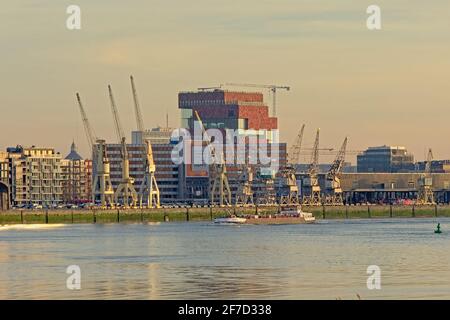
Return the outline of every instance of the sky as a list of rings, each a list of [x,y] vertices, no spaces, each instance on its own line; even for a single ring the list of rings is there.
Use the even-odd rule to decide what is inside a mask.
[[[288,85],[292,90],[278,92],[277,103],[281,141],[292,143],[302,124],[306,124],[304,146],[312,146],[316,128],[321,128],[321,147],[338,149],[345,136],[349,137],[349,150],[359,150],[378,145],[403,145],[415,155],[416,160],[424,160],[426,149],[432,147],[435,158],[442,159],[450,158],[449,134],[450,104],[450,2],[446,0],[423,1],[419,0],[270,0],[144,0],[140,1],[98,0],[17,0],[2,2],[0,13],[0,149],[16,145],[53,147],[64,155],[69,152],[71,141],[75,140],[82,155],[87,156],[88,146],[75,97],[76,91],[80,93],[96,135],[111,141],[116,140],[106,85],[112,85],[124,130],[129,133],[136,128],[129,79],[130,74],[134,75],[146,127],[165,125],[165,114],[169,113],[169,126],[179,126],[178,92],[230,82]],[[66,9],[71,3],[81,7],[81,30],[67,30],[66,25]],[[373,31],[366,28],[367,7],[373,3],[381,8],[382,29]],[[269,104],[271,99],[267,91],[263,91]]]

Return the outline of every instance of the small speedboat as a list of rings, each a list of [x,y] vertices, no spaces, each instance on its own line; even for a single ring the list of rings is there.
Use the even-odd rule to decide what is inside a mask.
[[[243,218],[235,216],[232,216],[228,217],[223,217],[214,219],[214,223],[223,224],[245,224],[247,220],[246,218]]]

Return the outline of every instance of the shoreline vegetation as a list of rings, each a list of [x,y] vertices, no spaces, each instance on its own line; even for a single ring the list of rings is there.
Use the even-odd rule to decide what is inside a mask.
[[[279,205],[269,207],[229,207],[221,208],[217,207],[189,208],[126,209],[115,209],[103,210],[99,209],[89,210],[78,209],[46,210],[16,210],[0,211],[0,225],[17,224],[90,223],[165,222],[209,221],[228,214],[245,215],[265,215],[276,214],[280,209]],[[450,205],[414,206],[388,205],[359,205],[355,206],[316,206],[312,207],[302,206],[303,211],[313,213],[317,220],[332,219],[346,219],[417,218],[450,217]]]

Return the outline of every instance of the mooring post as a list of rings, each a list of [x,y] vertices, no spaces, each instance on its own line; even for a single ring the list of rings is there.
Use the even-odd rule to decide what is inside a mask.
[[[210,212],[210,216],[212,222],[213,219],[213,215],[212,206],[209,206]]]
[[[96,213],[94,209],[93,212],[93,223],[96,224]]]
[[[326,218],[326,214],[325,205],[322,205],[322,214],[324,220]]]
[[[117,223],[120,223],[120,209],[117,209]]]
[[[412,217],[415,217],[415,203],[412,207]]]
[[[371,217],[370,205],[368,204],[367,206],[368,218],[372,218]]]
[[[348,205],[346,205],[345,208],[346,219],[348,219]]]
[[[49,220],[48,217],[48,210],[46,210],[45,213],[45,222],[47,225]]]
[[[255,215],[258,215],[258,204],[255,204]]]
[[[141,207],[140,212],[140,218],[142,224],[144,221],[143,214],[143,210]]]
[[[74,219],[73,210],[71,210],[71,223],[73,224],[74,223]]]
[[[187,206],[186,211],[186,221],[190,221],[189,209]]]
[[[23,216],[23,212],[21,209],[20,214],[21,220],[21,224],[25,223],[24,222]]]
[[[394,217],[393,216],[393,213],[392,204],[390,204],[390,218]]]

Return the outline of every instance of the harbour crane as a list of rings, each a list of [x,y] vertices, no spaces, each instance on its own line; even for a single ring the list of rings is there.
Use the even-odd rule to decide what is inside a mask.
[[[209,150],[211,160],[210,173],[210,199],[212,206],[215,202],[216,197],[218,197],[219,205],[220,207],[231,205],[231,191],[228,180],[226,166],[224,160],[224,155],[222,151],[219,157],[217,156],[215,148],[212,143],[210,138],[207,133],[202,121],[197,111],[194,109],[195,118],[199,123],[203,132],[203,136],[207,142],[207,147]]]
[[[343,192],[341,186],[340,180],[340,176],[345,160],[346,150],[348,138],[346,137],[336,157],[326,175],[326,181],[325,179],[327,195],[325,201],[326,205],[343,205]]]
[[[307,175],[304,180],[304,184],[306,189],[308,190],[307,194],[303,198],[303,203],[307,205],[316,205],[316,206],[321,204],[321,190],[318,179],[318,171],[319,149],[319,137],[320,129],[317,129],[315,141],[311,158],[310,164],[307,171]]]
[[[134,104],[134,108],[137,126],[138,131],[142,133],[145,131],[143,119],[138,99],[135,85],[133,76],[131,74],[130,78],[132,91]]]
[[[281,169],[281,188],[280,205],[299,205],[299,188],[297,183],[296,172],[296,165],[298,164],[299,160],[305,125],[303,124],[297,136],[295,141],[290,150],[288,154],[288,162],[286,167]]]
[[[335,157],[339,152],[339,150],[335,150],[334,148],[319,148],[319,155],[322,156],[333,156]],[[358,155],[359,155],[365,151],[361,150],[346,150],[346,156],[353,155],[353,156]],[[303,148],[301,154],[299,155],[307,156],[311,156],[311,151],[313,151],[313,148]],[[309,152],[304,151],[304,150],[308,150]]]
[[[274,178],[275,178],[273,174],[265,174],[261,172],[262,168],[260,170],[257,174],[258,176],[258,180],[263,186],[256,196],[256,204],[262,206],[271,206],[277,204],[277,196],[275,187]]]
[[[95,165],[93,175],[92,191],[92,195],[93,201],[99,200],[101,207],[105,208],[108,206],[114,207],[114,198],[113,200],[114,193],[110,176],[110,163],[106,153],[106,144],[105,140],[97,139],[93,149],[93,154],[95,157]]]
[[[94,201],[99,200],[102,207],[113,206],[113,197],[114,193],[110,177],[110,164],[106,154],[106,149],[105,140],[97,139],[90,124],[82,103],[79,93],[76,93],[76,95],[88,143],[92,152],[92,158],[95,162],[92,185],[92,200]]]
[[[237,190],[235,198],[235,202],[236,206],[240,205],[245,206],[254,206],[252,186],[253,180],[253,175],[252,168],[248,164],[247,157],[246,159],[246,163],[240,166],[240,173],[238,179],[239,184]]]
[[[421,205],[431,205],[435,204],[434,195],[432,188],[433,184],[431,172],[431,167],[433,156],[432,149],[429,149],[425,166],[424,172],[419,179],[418,197],[417,198],[416,204]]]
[[[271,91],[272,95],[272,116],[275,117],[277,109],[276,108],[276,96],[277,90],[281,89],[282,90],[290,91],[290,87],[288,86],[274,85],[269,85],[251,84],[243,83],[245,84],[233,83],[226,83],[226,84],[219,86],[221,87],[225,86],[246,87],[259,88],[268,89]]]
[[[137,193],[134,187],[134,179],[130,177],[129,170],[129,155],[128,153],[125,135],[121,125],[117,109],[113,95],[112,90],[110,85],[108,85],[109,94],[116,132],[119,142],[121,146],[122,168],[122,178],[120,183],[116,190],[115,195],[115,200],[116,204],[119,203],[119,199],[122,199],[122,203],[125,208],[135,207],[137,202]]]
[[[144,144],[145,148],[143,154],[143,169],[144,175],[139,190],[139,206],[143,208],[143,204],[147,207],[160,207],[160,193],[155,176],[156,168],[154,161],[153,153],[151,144],[148,140],[144,138],[144,124],[138,98],[133,76],[130,76],[131,86],[133,95],[135,115],[136,117],[137,128],[141,135],[142,139],[144,139]]]
[[[81,115],[86,135],[91,152],[93,147],[97,139],[93,130],[90,124],[83,106],[79,93],[76,93],[76,95]]]
[[[295,169],[294,169],[288,167],[281,170],[281,188],[280,205],[283,206],[299,205],[299,188],[297,183],[297,179],[295,173]]]
[[[292,165],[296,166],[295,165],[299,163],[300,157],[301,148],[303,137],[305,126],[305,124],[303,124],[297,136],[295,141],[290,150],[288,156],[288,164]]]

